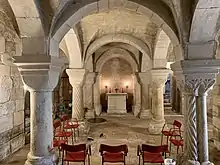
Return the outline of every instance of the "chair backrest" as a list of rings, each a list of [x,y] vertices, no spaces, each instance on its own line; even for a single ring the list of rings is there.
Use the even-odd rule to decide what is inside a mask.
[[[180,129],[182,125],[182,123],[176,120],[174,120],[173,125],[175,127],[179,128]]]
[[[86,144],[71,145],[65,144],[61,144],[61,148],[63,151],[70,152],[75,152],[86,151]]]
[[[155,146],[144,144],[142,144],[142,151],[144,152],[159,153],[168,152],[168,145]]]
[[[121,152],[127,153],[128,152],[128,148],[126,144],[114,146],[112,146],[104,144],[100,144],[100,148],[99,152],[103,153],[104,152],[116,153]]]

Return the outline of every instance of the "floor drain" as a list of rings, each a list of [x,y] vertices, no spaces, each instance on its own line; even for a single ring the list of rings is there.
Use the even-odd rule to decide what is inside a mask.
[[[94,123],[102,123],[108,121],[106,119],[100,118],[92,118],[87,120],[89,121],[87,122]]]

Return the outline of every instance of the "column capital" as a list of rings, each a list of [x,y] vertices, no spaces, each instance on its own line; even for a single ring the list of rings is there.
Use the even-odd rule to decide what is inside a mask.
[[[77,85],[82,85],[84,78],[85,73],[86,73],[85,69],[81,68],[78,68],[74,69],[66,69],[66,73],[67,73],[69,77],[70,83],[72,86]]]
[[[152,69],[151,72],[151,84],[154,86],[160,86],[164,85],[168,77],[168,74],[172,72],[171,71],[170,69]]]
[[[28,90],[35,91],[52,91],[56,86],[58,82],[62,67],[64,66],[64,59],[51,56],[35,55],[34,56],[30,56],[26,57],[22,56],[18,57],[15,57],[15,61],[14,63],[17,67],[18,65],[18,71],[19,69],[23,81]]]
[[[86,75],[85,80],[85,84],[94,84],[96,75],[98,75],[94,72],[88,72]]]
[[[140,80],[141,84],[149,84],[150,82],[150,77],[151,73],[149,72],[138,72],[138,73]]]
[[[212,88],[215,83],[216,75],[218,74],[218,70],[220,67],[220,60],[182,60],[182,61],[172,64],[171,67],[174,72],[177,82],[177,84],[181,91],[190,92],[194,92],[195,94],[196,95],[201,94],[205,94]]]

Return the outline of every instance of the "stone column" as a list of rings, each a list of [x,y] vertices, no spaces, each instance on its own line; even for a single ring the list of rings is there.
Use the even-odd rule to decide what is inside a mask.
[[[100,115],[102,111],[102,107],[100,101],[100,74],[96,73],[95,83],[93,87],[94,101],[94,106],[96,115],[98,116]]]
[[[198,158],[200,163],[208,163],[209,161],[208,142],[208,132],[207,113],[207,99],[208,91],[213,88],[213,87],[215,83],[215,76],[216,75],[212,74],[207,76],[207,75],[203,77],[203,79],[199,78],[200,82],[197,84],[199,85],[198,90],[198,95],[196,100],[197,122],[197,127],[198,145]]]
[[[138,80],[137,73],[136,76],[135,74],[133,78],[134,82],[134,99],[133,112],[135,117],[139,117],[140,116],[141,106],[141,93],[142,95],[141,91],[141,87]]]
[[[150,78],[150,73],[148,72],[142,72],[144,73],[139,73],[140,80],[141,82],[142,99],[141,103],[142,101],[141,112],[140,117],[143,118],[151,118],[151,112],[150,105],[151,103],[149,97],[149,91],[150,93],[149,87],[150,81],[149,76]]]
[[[170,70],[168,69],[153,69],[155,70],[151,70],[151,78],[152,96],[152,120],[150,123],[149,128],[149,132],[155,134],[160,134],[161,132],[161,130],[165,122],[164,115],[164,97],[163,95],[166,79],[167,81],[167,77],[170,72]]]
[[[86,74],[85,82],[84,87],[84,93],[83,97],[84,105],[87,109],[88,107],[86,114],[85,112],[85,117],[88,118],[94,118],[95,116],[94,108],[93,87],[95,79],[96,73],[92,72],[90,72]]]
[[[37,65],[40,63],[33,63],[37,61],[35,61],[30,65],[27,63],[20,61],[16,62],[16,64],[19,68],[25,88],[30,92],[30,112],[31,110],[30,119],[30,151],[27,158],[26,165],[54,165],[56,160],[53,150],[51,150],[53,147],[53,130],[52,107],[52,92],[58,82],[59,76],[61,69],[60,65],[59,60],[55,61],[48,61],[47,56],[45,61],[40,61],[41,65]],[[41,57],[36,58],[36,57],[32,59],[37,59]]]
[[[77,120],[82,121],[84,118],[84,114],[83,99],[83,95],[82,86],[84,78],[85,73],[85,69],[81,69],[82,68],[78,69],[66,69],[66,73],[67,73],[69,77],[70,83],[71,84],[73,89],[72,92],[72,118],[76,118]]]
[[[187,165],[192,163],[197,164],[201,163],[205,165],[210,163],[208,160],[208,145],[207,114],[206,99],[207,91],[214,85],[215,81],[215,76],[218,72],[218,66],[220,62],[219,60],[184,60],[186,61],[176,62],[171,66],[177,78],[177,84],[179,85],[181,90],[184,95],[185,105],[183,106],[187,109],[182,111],[185,113],[184,118],[184,154],[182,158],[181,164]]]

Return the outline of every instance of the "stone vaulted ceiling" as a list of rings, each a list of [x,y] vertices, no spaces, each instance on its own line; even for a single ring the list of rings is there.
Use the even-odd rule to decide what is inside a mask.
[[[81,20],[76,26],[82,43],[83,49],[85,52],[86,47],[93,41],[97,38],[98,38],[104,35],[111,34],[119,34],[117,33],[131,35],[141,40],[148,45],[151,49],[153,48],[156,35],[158,28],[148,17],[131,11],[125,10],[109,10],[111,11],[98,13],[96,14],[90,15]]]

